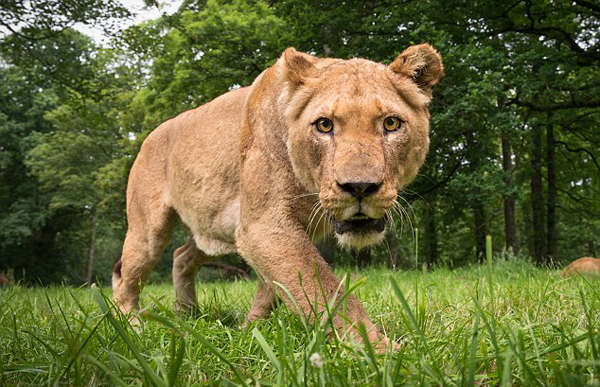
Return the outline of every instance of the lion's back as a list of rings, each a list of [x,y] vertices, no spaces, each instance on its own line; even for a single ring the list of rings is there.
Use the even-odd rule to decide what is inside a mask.
[[[600,275],[600,259],[593,258],[589,257],[584,257],[576,260],[569,264],[561,273],[563,277],[571,275],[580,274],[585,274]]]
[[[141,200],[172,208],[193,233],[199,247],[208,253],[230,251],[234,242],[234,234],[238,219],[239,198],[239,158],[240,126],[243,108],[248,88],[243,88],[231,91],[201,106],[183,113],[163,123],[152,132],[144,142],[132,169],[128,189],[128,203]]]
[[[171,204],[195,236],[198,244],[202,244],[199,238],[204,237],[208,240],[218,240],[233,244],[235,229],[238,221],[239,195],[239,176],[240,162],[239,149],[242,113],[248,88],[242,88],[225,94],[200,107],[184,113],[174,119],[173,128],[176,132],[168,164],[169,193]]]

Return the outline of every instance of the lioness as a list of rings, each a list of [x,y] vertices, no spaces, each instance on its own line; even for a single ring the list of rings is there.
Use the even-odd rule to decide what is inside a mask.
[[[125,312],[137,308],[140,290],[168,243],[175,218],[179,217],[191,232],[191,238],[174,252],[173,278],[177,300],[176,309],[196,305],[194,284],[195,274],[202,263],[224,254],[237,252],[264,277],[247,318],[251,320],[268,314],[274,297],[273,282],[283,284],[297,303],[300,312],[310,315],[312,301],[323,298],[315,272],[319,275],[327,298],[332,298],[340,282],[312,243],[334,232],[341,245],[359,248],[382,241],[399,188],[413,180],[428,151],[429,105],[433,88],[444,74],[440,55],[428,44],[406,48],[389,66],[362,59],[322,59],[288,48],[274,65],[259,75],[251,86],[231,91],[200,107],[183,113],[159,126],[145,141],[130,173],[127,194],[128,229],[121,259],[115,267],[113,278],[114,298]],[[365,324],[373,343],[383,339],[357,299],[350,296],[346,315],[352,322]],[[293,303],[283,294],[283,299],[294,309]]]
[[[565,277],[578,274],[600,276],[600,259],[588,257],[583,257],[576,260],[571,263],[561,272],[561,276]]]

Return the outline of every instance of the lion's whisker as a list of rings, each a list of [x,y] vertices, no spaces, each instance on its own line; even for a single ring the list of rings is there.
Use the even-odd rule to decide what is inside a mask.
[[[400,188],[400,191],[403,192],[404,192],[417,196],[422,199],[425,200],[424,197],[417,192],[413,190],[406,188]]]
[[[296,200],[300,198],[311,196],[319,195],[321,193],[317,192],[315,193],[311,193],[303,194],[291,197],[290,200]]]
[[[396,227],[395,223],[393,219],[393,214],[391,209],[387,209],[385,212],[387,217],[386,222],[387,223],[390,225],[390,231],[395,233],[396,229]]]
[[[327,228],[329,230],[333,230],[334,228],[334,227],[331,215],[328,215],[326,219],[327,224],[326,222]],[[331,237],[331,234],[329,233],[327,233],[327,238]]]
[[[312,229],[315,220],[321,209],[321,207],[319,203],[316,203],[313,210],[312,215],[309,222],[309,229],[307,229],[307,234],[310,230],[311,227]]]
[[[404,201],[407,205],[411,211],[412,213],[415,217],[416,219],[416,214],[412,206],[405,198],[400,195],[397,196]]]
[[[397,207],[404,215],[405,216],[411,231],[412,232],[414,233],[414,226],[412,222],[411,218],[409,214],[406,210],[400,203],[396,201]],[[414,211],[413,209],[413,213],[414,215]]]
[[[404,228],[406,223],[404,213],[400,211],[398,207],[399,205],[399,203],[395,202],[393,208],[394,212],[398,215],[401,225],[401,234],[405,233],[404,232]]]
[[[318,228],[325,211],[319,201],[319,203],[317,207],[317,209],[312,219],[312,225],[311,223],[312,228],[311,239],[312,240]],[[320,214],[321,214],[315,224],[315,221],[320,212]]]
[[[398,214],[401,218],[403,223],[403,225],[406,225],[409,221],[410,223],[410,218],[408,215],[408,214],[401,204],[398,202],[396,202],[395,205],[395,209]]]
[[[418,197],[430,208],[431,208],[431,206],[427,199],[425,199],[422,195],[415,191],[411,190],[407,188],[400,188],[400,191],[403,192],[414,195]],[[398,195],[399,197],[401,196],[399,195]],[[404,201],[404,198],[403,199]]]
[[[320,210],[324,210],[321,213],[321,215],[318,220],[314,228],[311,236],[311,240],[313,240],[315,235],[315,233],[318,228],[320,223],[323,218],[323,217],[326,213],[326,211],[320,205]]]
[[[312,208],[312,209],[309,215],[309,219],[307,223],[306,232],[307,234],[310,230],[310,229],[312,222],[318,211],[320,205],[320,201],[316,201]]]
[[[393,262],[391,249],[387,240],[384,239],[384,242],[387,248],[389,255],[389,261],[392,262],[392,266],[395,270],[395,262]]]

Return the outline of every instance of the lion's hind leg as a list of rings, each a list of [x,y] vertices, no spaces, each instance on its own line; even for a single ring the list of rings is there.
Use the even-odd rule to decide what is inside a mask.
[[[265,282],[262,278],[258,278],[257,283],[257,292],[250,310],[247,315],[244,324],[246,326],[256,320],[268,317],[275,304],[275,294],[272,287],[273,285]]]
[[[128,312],[138,308],[139,298],[141,288],[146,282],[150,274],[162,255],[165,247],[169,243],[173,226],[174,213],[171,208],[163,204],[155,205],[142,209],[129,209],[128,214],[129,227],[126,236],[120,261],[115,266],[113,273],[113,297],[123,312]]]
[[[197,304],[195,289],[195,283],[196,273],[202,264],[214,258],[206,254],[198,249],[193,238],[191,236],[185,244],[176,249],[173,254],[173,265],[172,272],[176,298],[175,305],[175,311],[178,313],[195,308]]]

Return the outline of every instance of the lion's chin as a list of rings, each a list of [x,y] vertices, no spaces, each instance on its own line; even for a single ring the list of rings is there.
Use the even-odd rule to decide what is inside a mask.
[[[336,237],[340,245],[351,248],[359,249],[380,243],[384,239],[387,220],[387,217],[377,218],[379,219],[371,218],[361,213],[357,213],[344,221],[339,221],[334,218],[332,220]]]
[[[337,239],[339,244],[343,246],[359,250],[365,247],[375,245],[380,243],[383,241],[385,234],[385,230],[380,232],[379,231],[359,232],[346,232],[342,234],[335,233]]]

